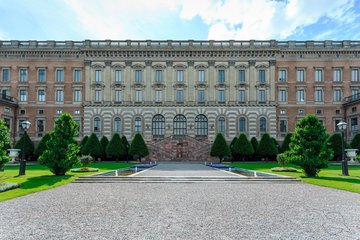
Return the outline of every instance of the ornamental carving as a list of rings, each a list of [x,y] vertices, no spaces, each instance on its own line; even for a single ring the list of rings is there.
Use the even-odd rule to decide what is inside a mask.
[[[123,69],[126,67],[124,65],[120,64],[115,64],[111,66],[111,68],[116,69]]]
[[[164,69],[167,67],[161,64],[156,64],[151,67],[154,69]]]
[[[105,66],[101,64],[97,63],[92,65],[91,64],[91,68],[105,68]]]
[[[167,86],[163,83],[154,83],[153,85],[152,83],[152,88],[155,89],[165,89],[166,87]]]
[[[270,85],[267,83],[258,82],[255,86],[257,88],[268,88]]]
[[[169,61],[166,61],[167,68],[168,67],[172,67],[173,65],[173,61],[168,60]]]
[[[119,89],[124,90],[125,89],[125,85],[121,83],[117,82],[116,82],[111,85],[112,89]]]
[[[224,83],[217,83],[217,84],[213,86],[217,89],[226,89],[227,87],[228,86]]]
[[[185,69],[188,67],[186,65],[182,64],[178,64],[174,65],[174,68],[177,69]]]
[[[198,64],[194,67],[197,69],[206,69],[209,67],[207,65],[203,64]]]
[[[207,86],[206,82],[198,82],[195,86],[196,89],[204,89],[208,88],[208,84]]]
[[[102,82],[95,82],[91,84],[91,87],[94,89],[99,88],[104,89],[105,88],[105,84]]]
[[[219,64],[214,67],[217,69],[224,69],[228,68],[228,66],[224,64]]]
[[[249,65],[244,63],[241,63],[237,65],[234,67],[238,69],[244,68],[248,68]]]
[[[145,85],[141,83],[134,83],[132,86],[133,89],[145,89]]]
[[[126,66],[131,66],[132,65],[132,61],[128,60],[126,60],[125,63]]]
[[[145,67],[145,66],[140,64],[137,64],[130,66],[134,69],[144,69]]]
[[[185,83],[181,82],[178,82],[173,85],[174,89],[180,88],[184,89],[188,87],[187,86]]]
[[[249,85],[247,83],[243,82],[236,84],[235,87],[237,89],[248,88]]]

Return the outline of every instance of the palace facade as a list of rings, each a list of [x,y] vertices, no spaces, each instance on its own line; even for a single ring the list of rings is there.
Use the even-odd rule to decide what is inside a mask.
[[[347,137],[351,138],[358,130],[358,115],[352,104],[357,101],[360,87],[360,41],[241,41],[130,41],[96,41],[87,40],[83,41],[0,41],[0,85],[2,96],[0,114],[7,122],[15,140],[21,131],[20,122],[26,119],[33,123],[28,132],[34,141],[39,141],[44,134],[52,129],[55,120],[62,112],[69,112],[80,125],[79,139],[94,132],[99,136],[111,137],[115,132],[130,138],[139,131],[154,149],[161,147],[161,156],[189,156],[193,153],[183,151],[184,148],[191,148],[203,153],[217,133],[222,133],[228,141],[242,133],[259,138],[266,132],[281,142],[286,134],[293,131],[297,120],[307,114],[316,114],[330,133],[337,131],[336,124],[345,118],[349,125]],[[347,106],[352,106],[350,115]]]

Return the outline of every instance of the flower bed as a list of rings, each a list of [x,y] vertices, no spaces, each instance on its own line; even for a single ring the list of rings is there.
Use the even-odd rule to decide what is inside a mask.
[[[71,169],[71,172],[96,172],[100,169],[97,168],[83,167],[81,168],[79,168]]]
[[[2,192],[13,189],[20,187],[20,184],[11,182],[4,182],[0,183],[0,192]]]
[[[277,172],[297,172],[297,169],[289,167],[275,167],[270,169],[272,170],[270,171]]]

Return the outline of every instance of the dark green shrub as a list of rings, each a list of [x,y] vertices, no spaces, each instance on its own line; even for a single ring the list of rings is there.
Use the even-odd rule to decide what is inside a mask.
[[[297,122],[294,134],[291,138],[291,142],[289,146],[290,150],[285,152],[285,156],[289,163],[292,163],[301,167],[303,170],[306,176],[313,177],[317,175],[321,169],[327,167],[329,160],[333,158],[333,153],[332,149],[328,148],[326,141],[328,137],[326,133],[325,127],[320,122],[315,115],[307,115]]]
[[[14,148],[16,149],[20,149],[19,156],[22,157],[23,155],[23,150],[24,152],[25,159],[27,159],[33,155],[34,151],[34,144],[29,137],[27,133],[28,132],[24,132],[18,142],[17,141]]]
[[[288,133],[285,137],[283,143],[282,142],[280,153],[282,153],[288,150],[289,150],[289,146],[291,139],[292,133]]]
[[[245,134],[240,134],[240,135],[236,142],[235,143],[233,150],[234,154],[239,156],[242,160],[245,160],[245,158],[248,158],[252,156],[254,152],[252,145]]]
[[[271,138],[275,145],[277,150],[277,153],[279,153],[280,149],[280,145],[279,144],[275,138],[271,137]]]
[[[82,149],[82,154],[85,155],[91,155],[95,160],[99,157],[101,156],[101,146],[98,138],[95,133],[92,133],[86,142],[83,148]]]
[[[91,162],[93,161],[93,157],[89,155],[85,155],[81,157],[80,160],[82,167],[84,168],[88,167]]]
[[[80,143],[80,153],[82,153],[82,150],[86,143],[89,137],[90,136],[84,136]]]
[[[121,142],[121,141],[120,137],[118,133],[115,133],[112,137],[106,149],[106,153],[108,157],[113,159],[119,160],[120,156],[123,156],[125,153],[125,148]]]
[[[100,141],[101,151],[101,160],[106,160],[106,149],[109,142],[108,138],[105,136],[103,136]]]
[[[50,132],[50,138],[47,142],[47,148],[38,159],[39,163],[48,167],[53,174],[57,175],[64,175],[72,167],[80,162],[79,154],[80,148],[76,143],[75,138],[78,133],[78,125],[73,119],[71,115],[67,113],[63,113],[55,122],[54,130]]]
[[[226,141],[221,133],[218,133],[211,148],[210,155],[216,157],[218,157],[220,162],[222,162],[222,159],[227,156],[229,157],[231,154],[231,152],[226,142]]]
[[[129,155],[129,151],[130,145],[126,137],[127,136],[122,136],[121,138],[121,142],[125,148],[125,152],[124,156],[121,157],[127,161],[129,161],[131,156]]]
[[[342,159],[342,154],[343,152],[342,147],[346,148],[346,144],[347,145],[343,139],[341,134],[337,133],[336,133],[332,135],[327,139],[328,148],[332,149],[333,151],[333,159],[338,161]]]
[[[47,142],[50,138],[50,137],[49,133],[48,133],[44,135],[38,144],[34,152],[34,154],[38,157],[43,153],[46,148],[46,144]]]
[[[7,146],[10,145],[10,132],[4,120],[2,119],[0,119],[0,170],[2,170],[3,169],[5,164],[10,160],[10,157],[7,156],[6,149]]]
[[[356,134],[352,140],[350,145],[352,149],[358,149],[358,152],[356,153],[360,154],[360,133]]]
[[[250,142],[251,142],[254,152],[255,153],[256,153],[258,146],[259,143],[258,142],[256,137],[252,137]]]
[[[132,141],[130,145],[129,154],[135,157],[135,159],[138,158],[141,163],[141,158],[149,155],[149,152],[146,144],[144,140],[141,135],[142,134],[137,133]]]
[[[266,161],[270,159],[275,159],[275,158],[277,154],[277,147],[272,139],[269,134],[265,133],[262,137],[258,146],[257,153],[258,156],[265,159]]]
[[[287,163],[285,154],[283,153],[279,153],[281,154],[278,154],[276,159],[277,159],[278,164],[282,167],[285,167],[286,163]]]
[[[237,156],[234,155],[233,149],[235,144],[237,140],[237,137],[234,137],[229,146],[230,152],[231,150],[232,160],[237,160]]]

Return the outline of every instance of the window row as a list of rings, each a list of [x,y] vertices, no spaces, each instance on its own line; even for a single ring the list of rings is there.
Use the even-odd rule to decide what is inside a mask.
[[[314,92],[314,101],[317,102],[324,102],[324,90],[321,88],[317,88]],[[296,101],[299,102],[305,102],[306,100],[306,90],[304,89],[298,89],[296,92]],[[342,100],[342,90],[340,89],[333,89],[333,93],[332,98],[333,102],[341,102]],[[278,93],[278,101],[281,102],[287,102],[287,96],[288,94],[286,89],[280,89]],[[352,89],[352,90],[351,94],[354,95],[359,93],[359,89]]]
[[[195,136],[202,137],[208,136],[208,132],[209,128],[208,120],[206,116],[202,114],[196,116],[193,124],[190,124],[190,129],[194,127]],[[160,137],[165,136],[166,126],[165,121],[165,117],[160,114],[156,114],[152,119],[151,127],[152,135],[156,137]],[[173,135],[179,136],[183,136],[187,134],[188,127],[187,124],[187,118],[183,115],[180,114],[175,116],[172,122],[173,131]],[[216,131],[219,133],[226,134],[226,121],[225,117],[221,116],[217,119],[216,126]],[[143,121],[141,117],[135,117],[133,121],[133,131],[136,133],[143,132]],[[120,117],[115,117],[113,120],[113,130],[116,134],[122,132],[122,121]],[[241,116],[238,121],[238,131],[243,133],[247,132],[247,118]],[[258,126],[260,134],[267,132],[267,121],[265,117],[261,117],[260,116]],[[93,122],[93,132],[101,132],[101,126],[102,126],[100,117],[94,117]],[[168,123],[167,127],[169,130],[171,126]],[[213,128],[214,126],[210,127]]]
[[[334,68],[333,70],[332,77],[332,81],[337,82],[341,82],[343,79],[343,69],[341,68]],[[313,80],[316,82],[323,82],[324,80],[324,70],[321,68],[315,68],[314,73]],[[299,82],[305,82],[306,80],[306,70],[303,68],[300,68],[296,69],[296,81]],[[351,71],[349,78],[350,77],[351,81],[355,82],[359,82],[360,81],[359,74],[360,68],[352,68]],[[278,73],[279,81],[280,82],[286,82],[287,80],[287,70],[283,69],[280,69]]]
[[[46,102],[46,93],[45,89],[38,89],[37,92],[37,102]],[[19,92],[19,98],[18,98],[20,102],[27,102],[28,100],[28,90],[24,89],[20,89]],[[55,101],[58,102],[63,102],[64,100],[64,90],[62,89],[56,89],[55,92]],[[82,100],[82,92],[80,89],[76,89],[74,90],[73,91],[73,97],[72,101],[75,102],[81,102]],[[2,92],[3,94],[5,93],[3,92]]]
[[[20,68],[19,71],[18,76],[18,80],[21,82],[27,82],[29,79],[29,73],[28,68]],[[64,82],[65,80],[65,70],[62,68],[56,68],[55,71],[54,78],[56,82]],[[47,73],[46,68],[39,68],[37,69],[37,73],[36,80],[39,82],[46,82],[47,78]],[[82,70],[80,69],[74,69],[73,72],[73,82],[82,82]],[[1,80],[4,81],[10,81],[10,68],[2,68],[1,73]]]

